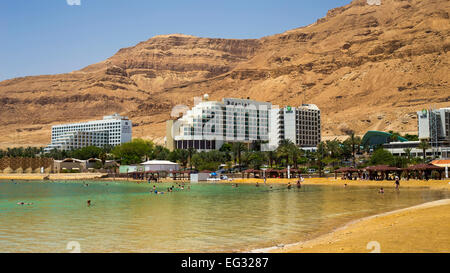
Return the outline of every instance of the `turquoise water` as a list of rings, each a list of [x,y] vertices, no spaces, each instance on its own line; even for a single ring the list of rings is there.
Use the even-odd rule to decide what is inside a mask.
[[[69,241],[79,242],[82,252],[218,252],[245,251],[306,240],[327,232],[349,221],[366,216],[449,197],[449,193],[424,189],[402,188],[400,192],[388,188],[384,195],[378,194],[375,187],[305,186],[300,190],[294,189],[288,190],[283,186],[274,185],[272,190],[268,186],[241,185],[237,188],[223,184],[190,184],[191,189],[180,190],[160,195],[150,194],[153,184],[138,184],[122,182],[88,182],[88,188],[81,182],[50,182],[0,181],[0,252],[69,252],[66,248]],[[177,184],[156,184],[158,190],[166,191],[167,187]],[[17,205],[21,201],[34,204],[30,205]],[[92,204],[89,208],[86,202],[92,199]]]

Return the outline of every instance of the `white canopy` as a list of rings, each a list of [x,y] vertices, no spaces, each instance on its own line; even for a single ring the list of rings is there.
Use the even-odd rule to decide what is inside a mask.
[[[180,165],[176,163],[170,161],[162,160],[153,160],[142,163],[141,165],[144,166],[145,171],[177,171],[180,169]]]
[[[140,164],[145,165],[176,165],[178,164],[170,161],[162,160],[149,160],[151,161],[147,161]]]

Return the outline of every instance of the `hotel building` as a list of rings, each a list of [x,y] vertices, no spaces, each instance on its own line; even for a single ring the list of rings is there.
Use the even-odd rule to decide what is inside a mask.
[[[419,139],[424,139],[428,140],[431,146],[435,147],[446,146],[450,146],[450,108],[442,108],[435,110],[424,110],[417,112],[418,116],[418,123]]]
[[[261,142],[263,151],[275,150],[282,139],[289,139],[301,147],[315,147],[320,141],[320,110],[314,105],[305,105],[295,108],[272,109],[272,104],[267,102],[260,102],[248,99],[225,98],[221,101],[208,101],[206,95],[204,100],[200,102],[178,119],[168,121],[166,129],[166,147],[171,150],[176,149],[216,150],[221,148],[224,143],[242,142],[244,143]]]
[[[69,150],[82,148],[88,146],[93,146],[102,147],[108,145],[114,146],[131,141],[132,137],[132,122],[126,117],[115,114],[108,116],[104,116],[103,120],[90,121],[82,123],[76,123],[53,126],[52,131],[51,144],[44,149],[45,152],[49,152],[54,149],[61,150]]]
[[[186,149],[193,148],[197,150],[215,150],[220,149],[225,142],[239,142],[250,143],[254,141],[269,141],[269,111],[271,108],[271,103],[253,101],[248,99],[241,99],[225,98],[221,101],[208,101],[205,95],[205,99],[188,111],[179,119],[175,121],[168,121],[166,140],[166,146],[170,149]]]
[[[419,140],[427,140],[431,147],[425,151],[425,157],[442,158],[450,158],[450,108],[442,108],[435,110],[426,110],[426,109],[417,112],[418,118],[418,130]],[[423,157],[423,150],[419,148],[420,141],[398,141],[396,142],[390,142],[383,144],[384,148],[389,151],[395,156],[407,156],[406,149],[410,149],[410,156],[415,157]]]
[[[317,147],[321,140],[321,115],[320,110],[315,104],[304,104],[299,107],[292,107],[288,106],[280,109],[271,109],[271,126],[269,143],[262,150],[275,150],[276,148],[282,140],[288,140],[300,147],[309,148]]]

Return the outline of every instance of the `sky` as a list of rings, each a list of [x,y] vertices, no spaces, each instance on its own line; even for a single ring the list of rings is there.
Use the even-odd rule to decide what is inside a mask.
[[[202,37],[243,39],[248,38],[259,38],[283,32],[290,29],[308,25],[325,16],[329,9],[345,5],[352,1],[349,0],[179,0],[8,0],[0,0],[0,81],[21,76],[65,73],[80,69],[88,65],[102,61],[113,55],[121,48],[132,46],[156,35],[178,33]]]

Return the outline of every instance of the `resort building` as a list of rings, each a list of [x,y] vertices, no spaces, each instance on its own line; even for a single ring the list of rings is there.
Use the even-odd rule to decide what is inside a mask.
[[[205,94],[205,98],[177,120],[168,122],[168,133],[166,136],[166,145],[169,149],[173,148],[178,149],[215,150],[220,149],[225,142],[239,142],[250,143],[254,141],[269,141],[269,111],[271,108],[271,104],[266,102],[259,102],[248,99],[241,99],[225,98],[221,101],[209,101]]]
[[[82,123],[76,123],[53,126],[52,131],[51,144],[46,147],[44,151],[49,152],[54,149],[61,150],[69,150],[82,148],[88,146],[93,146],[102,147],[108,145],[114,146],[131,141],[132,137],[132,122],[126,117],[115,114],[108,116],[104,116],[103,120],[90,121]]]
[[[315,104],[304,104],[299,107],[292,107],[288,106],[280,109],[271,109],[270,120],[271,124],[270,129],[270,136],[269,143],[263,146],[263,150],[272,151],[276,149],[282,140],[288,140],[300,147],[307,148],[317,147],[321,140],[321,115],[320,110]]]
[[[420,141],[407,141],[405,142],[392,142],[383,144],[383,148],[389,151],[395,156],[408,156],[407,152],[409,152],[409,156],[414,157],[423,157],[423,150],[419,148]],[[444,147],[431,147],[425,150],[425,157],[444,158],[450,158],[450,147]]]
[[[443,108],[435,110],[433,109],[427,110],[425,109],[421,111],[417,112],[418,116],[418,123],[419,139],[422,140],[423,139],[428,140],[431,146],[434,147],[450,146],[450,108]]]
[[[204,99],[189,110],[180,118],[176,120],[168,120],[166,130],[166,147],[171,150],[176,149],[187,149],[191,148],[202,151],[220,149],[224,143],[240,142],[244,143],[261,142],[263,151],[275,150],[282,139],[289,139],[294,143],[302,147],[315,147],[321,140],[320,127],[320,110],[314,105],[303,105],[297,108],[290,107],[272,109],[272,104],[267,102],[259,102],[251,99],[225,98],[221,101],[209,101],[206,94]]]

